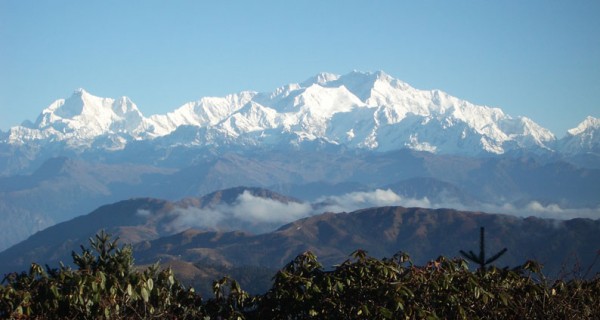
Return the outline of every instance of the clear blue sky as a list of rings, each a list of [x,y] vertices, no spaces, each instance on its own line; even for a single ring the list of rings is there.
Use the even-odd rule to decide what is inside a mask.
[[[589,115],[600,117],[600,1],[591,0],[561,1],[544,0],[511,1],[215,1],[95,1],[0,0],[0,129],[4,130],[27,119],[34,120],[43,108],[56,99],[70,96],[80,86],[95,95],[115,98],[125,95],[131,98],[146,116],[173,110],[182,104],[206,96],[221,96],[243,90],[270,91],[283,84],[299,82],[321,71],[344,74],[353,70],[368,71],[382,70],[420,89],[439,89],[474,103],[499,107],[512,116],[526,115],[559,136]]]

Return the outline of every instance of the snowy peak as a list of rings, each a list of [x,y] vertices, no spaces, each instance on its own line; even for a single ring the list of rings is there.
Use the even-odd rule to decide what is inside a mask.
[[[109,144],[108,149],[120,148],[124,147],[126,140],[135,139],[143,130],[144,117],[135,104],[125,96],[118,99],[96,97],[82,89],[78,89],[69,98],[57,100],[44,109],[34,124],[29,123],[24,127],[15,127],[10,129],[9,142],[22,144],[28,141],[48,140],[53,141],[64,141],[70,146],[76,148],[88,148],[101,136],[113,136],[107,138],[114,142]]]
[[[56,101],[44,110],[36,122],[36,126],[40,126],[48,125],[57,120],[71,120],[84,119],[94,117],[99,117],[98,121],[103,122],[110,122],[107,120],[120,120],[133,114],[142,117],[141,113],[133,102],[126,97],[123,97],[117,100],[109,98],[102,98],[94,96],[83,89],[79,89],[74,92],[72,96],[66,100],[62,99]]]
[[[300,84],[292,84],[281,87],[270,93],[261,93],[251,97],[252,106],[238,113],[239,105],[220,106],[223,117],[217,117],[211,123],[195,124],[200,127],[209,126],[224,134],[223,141],[246,144],[251,139],[250,145],[261,145],[260,141],[254,140],[253,132],[264,130],[295,135],[300,142],[318,139],[334,144],[355,148],[382,151],[409,148],[434,152],[475,155],[483,153],[493,153],[500,154],[516,148],[527,148],[548,149],[555,139],[552,133],[526,118],[520,117],[513,119],[497,108],[475,105],[437,90],[419,90],[382,72],[368,73],[354,71],[343,76],[321,73]],[[236,142],[229,138],[241,138]],[[215,145],[222,144],[213,139]],[[185,124],[194,124],[191,120]]]
[[[324,84],[330,87],[335,87],[344,86],[358,97],[362,102],[368,103],[374,89],[379,85],[385,86],[390,85],[393,79],[382,71],[371,73],[360,72],[356,70]]]
[[[187,103],[175,110],[164,115],[152,115],[146,122],[149,129],[148,135],[152,137],[163,136],[175,131],[179,126],[192,126],[203,127],[216,125],[225,119],[250,101],[256,96],[256,92],[246,91],[237,94],[233,94],[223,97],[206,97],[194,102]]]
[[[237,111],[229,117],[220,123],[217,127],[225,132],[232,137],[237,137],[244,134],[250,134],[254,132],[267,130],[279,127],[281,123],[281,118],[276,110],[263,106],[255,102],[251,101]]]
[[[566,136],[559,141],[558,146],[558,150],[563,153],[569,154],[592,153],[600,153],[600,119],[590,116],[589,116],[576,127],[568,130]]]
[[[356,106],[364,105],[364,103],[353,94],[344,86],[332,88],[330,87],[324,87],[318,84],[314,84],[305,89],[301,95],[297,96],[294,102],[295,107],[304,110],[312,116],[318,118],[330,118],[333,114],[341,112],[347,112],[351,110]]]
[[[367,103],[372,94],[373,90],[377,90],[380,87],[386,87],[403,88],[410,87],[405,83],[395,79],[382,71],[372,72],[361,72],[355,70],[342,76],[329,73],[322,73],[310,78],[301,84],[301,87],[306,88],[316,84],[325,87],[334,88],[338,88],[343,86],[361,100],[362,102]]]
[[[548,150],[556,145],[556,139],[551,132],[525,117],[511,117],[498,108],[476,105],[438,90],[419,90],[383,72],[364,72],[354,71],[341,76],[329,73],[320,73],[299,84],[295,83],[282,86],[272,92],[259,93],[247,91],[222,97],[206,97],[183,105],[171,112],[145,118],[132,101],[125,97],[117,99],[96,97],[82,89],[77,90],[70,98],[57,100],[45,109],[35,123],[12,128],[4,142],[21,144],[30,141],[52,144],[56,141],[65,141],[67,146],[83,150],[87,148],[122,149],[132,140],[146,140],[162,147],[179,146],[220,148],[251,147],[268,147],[272,144],[296,144],[316,140],[350,148],[383,151],[407,148],[438,153],[472,155],[491,153],[501,154],[511,150],[526,148]],[[589,118],[571,132],[586,132],[587,128],[597,128],[598,119]]]
[[[308,87],[314,84],[324,85],[325,84],[329,82],[337,80],[341,76],[330,73],[326,73],[324,72],[316,75],[304,81],[301,85],[303,87]]]
[[[600,129],[600,119],[590,116],[589,116],[576,127],[568,130],[567,133],[572,136],[579,135],[587,133],[591,133]]]

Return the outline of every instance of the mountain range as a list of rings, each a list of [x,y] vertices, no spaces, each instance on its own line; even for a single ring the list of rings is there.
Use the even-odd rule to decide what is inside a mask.
[[[141,143],[145,149],[160,149],[164,153],[178,147],[207,148],[213,150],[299,148],[303,145],[327,145],[334,147],[382,152],[407,148],[441,154],[476,156],[526,150],[555,152],[567,154],[596,153],[600,150],[599,119],[589,117],[559,140],[551,132],[525,117],[511,117],[498,108],[476,105],[438,90],[419,90],[382,72],[366,73],[356,71],[342,76],[325,73],[319,74],[299,84],[288,84],[268,93],[247,91],[222,97],[209,97],[187,103],[168,114],[145,117],[135,104],[125,96],[117,99],[97,97],[80,88],[69,99],[59,99],[43,110],[35,122],[26,122],[1,134],[3,174],[16,173],[33,169],[29,166],[36,158],[62,155],[127,150],[135,153]]]
[[[322,73],[300,83],[286,85],[266,93],[248,91],[221,97],[207,97],[188,103],[166,114],[146,117],[129,98],[100,98],[80,88],[70,98],[57,100],[44,109],[34,122],[27,121],[0,134],[0,228],[7,230],[0,235],[0,250],[6,249],[51,226],[85,214],[105,204],[133,198],[152,197],[174,202],[228,188],[246,186],[266,188],[299,199],[298,212],[307,212],[306,207],[350,211],[370,206],[395,205],[482,211],[567,219],[578,217],[600,218],[600,120],[590,116],[560,139],[528,118],[507,116],[501,109],[476,105],[438,90],[419,90],[382,72],[367,73],[355,71],[342,76]]]
[[[495,252],[506,246],[509,250],[497,265],[514,267],[534,258],[544,265],[545,274],[552,277],[573,276],[591,276],[600,271],[600,266],[594,263],[599,255],[600,231],[600,219],[577,219],[560,220],[442,209],[410,208],[395,206],[376,207],[348,212],[322,212],[314,204],[312,214],[299,218],[297,211],[305,209],[300,201],[265,189],[240,187],[218,191],[201,197],[188,198],[177,202],[148,198],[136,198],[103,206],[90,213],[55,225],[37,233],[28,239],[0,253],[0,273],[27,269],[31,261],[56,267],[59,262],[69,263],[72,251],[78,251],[79,245],[86,244],[87,239],[102,230],[133,246],[136,263],[141,265],[159,262],[164,266],[171,266],[186,283],[205,284],[234,267],[242,267],[241,277],[253,277],[243,272],[256,272],[257,268],[272,270],[280,268],[299,254],[311,250],[327,268],[344,261],[353,250],[363,249],[376,257],[390,257],[400,251],[408,252],[416,264],[423,264],[442,255],[454,257],[459,255],[459,250],[477,250],[479,238],[479,227],[486,227],[486,244],[488,252]],[[266,285],[250,281],[252,286]],[[268,283],[270,277],[266,276],[261,280]],[[261,206],[270,210],[260,212]]]

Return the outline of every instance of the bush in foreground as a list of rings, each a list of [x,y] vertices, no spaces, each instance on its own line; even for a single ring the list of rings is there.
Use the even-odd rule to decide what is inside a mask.
[[[400,253],[389,259],[376,259],[359,250],[353,253],[350,259],[330,270],[325,270],[312,253],[306,252],[298,256],[275,275],[272,287],[264,294],[250,295],[242,289],[236,281],[227,277],[213,282],[214,297],[204,301],[194,290],[179,283],[170,269],[160,270],[155,266],[142,270],[136,270],[133,265],[131,248],[127,246],[119,248],[116,241],[111,241],[108,235],[101,233],[91,240],[91,249],[82,248],[82,254],[72,254],[76,270],[62,266],[57,269],[44,269],[34,263],[28,273],[9,274],[0,288],[0,317],[18,319],[308,319],[504,319],[527,318],[550,319],[600,319],[600,277],[589,280],[548,281],[544,278],[537,263],[530,261],[512,270],[491,267],[477,272],[470,272],[465,260],[441,257],[423,266],[414,266],[406,254]]]

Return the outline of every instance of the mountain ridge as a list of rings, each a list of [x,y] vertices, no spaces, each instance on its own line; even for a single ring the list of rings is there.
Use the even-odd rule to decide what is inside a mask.
[[[10,128],[1,142],[11,145],[65,143],[65,148],[83,151],[94,149],[109,151],[126,149],[134,141],[166,142],[171,146],[206,147],[221,148],[226,145],[263,147],[281,144],[300,144],[318,140],[334,145],[341,145],[355,149],[386,151],[405,148],[443,154],[457,154],[473,156],[488,154],[503,154],[512,150],[527,149],[565,152],[572,153],[597,151],[597,144],[587,143],[590,130],[597,132],[600,128],[588,126],[587,131],[571,129],[567,136],[581,143],[558,141],[554,134],[526,117],[511,117],[498,108],[476,105],[438,90],[419,90],[381,71],[369,73],[355,71],[342,76],[325,73],[318,74],[299,84],[288,84],[269,92],[244,91],[222,97],[206,97],[185,104],[171,112],[145,117],[134,103],[126,96],[117,99],[96,97],[79,88],[69,99],[59,99],[43,110],[36,122]],[[178,129],[188,125],[190,134],[183,136],[178,135]],[[595,117],[588,117],[582,123],[598,121]]]
[[[546,265],[546,270],[555,276],[563,267],[572,267],[563,263],[574,263],[572,254],[585,266],[591,265],[598,248],[600,220],[585,219],[555,220],[449,209],[429,209],[416,207],[384,206],[344,212],[326,212],[292,220],[268,231],[255,233],[237,228],[216,229],[188,224],[186,228],[171,229],[167,226],[174,223],[174,214],[185,214],[186,209],[208,207],[218,208],[228,202],[235,204],[248,192],[256,194],[258,199],[270,199],[277,202],[294,200],[265,189],[244,187],[220,191],[194,200],[174,202],[150,198],[136,198],[103,206],[87,214],[53,226],[0,253],[0,272],[8,272],[26,268],[31,262],[55,264],[68,261],[70,253],[101,229],[121,238],[124,243],[133,244],[136,262],[147,265],[160,260],[163,265],[186,263],[207,263],[226,266],[255,266],[279,268],[295,256],[310,249],[328,266],[341,262],[354,250],[360,248],[377,257],[390,256],[399,251],[408,252],[418,264],[441,255],[455,256],[459,250],[476,246],[479,226],[486,226],[488,249],[508,247],[509,251],[501,263],[515,266],[529,259],[536,259]],[[592,272],[599,270],[597,264]]]

